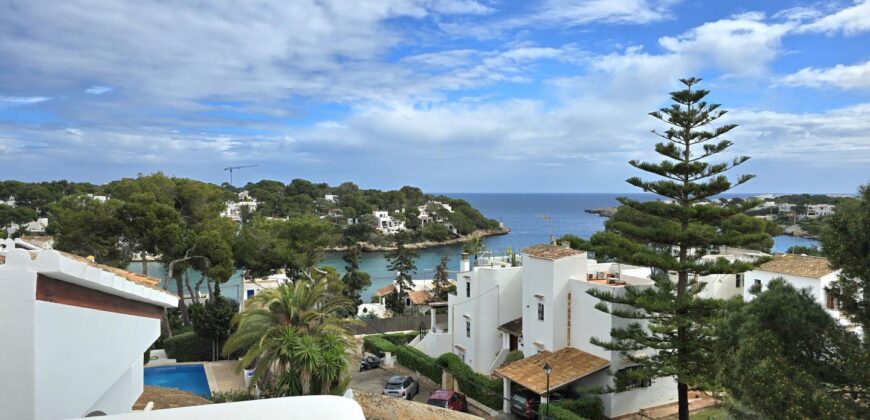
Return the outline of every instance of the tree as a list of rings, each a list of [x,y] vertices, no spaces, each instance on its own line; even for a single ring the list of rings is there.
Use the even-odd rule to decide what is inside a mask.
[[[818,247],[814,246],[802,246],[796,245],[788,248],[786,252],[788,254],[803,254],[811,256],[822,256],[822,251]]]
[[[359,261],[361,253],[361,247],[358,245],[351,245],[347,250],[343,257],[345,264],[345,273],[341,281],[345,284],[344,295],[352,301],[353,307],[351,317],[356,315],[358,306],[362,304],[361,292],[371,285],[370,275],[359,270]]]
[[[230,335],[231,329],[231,320],[238,312],[238,305],[233,301],[228,299],[221,295],[219,283],[215,285],[215,291],[206,302],[202,305],[202,309],[198,311],[191,311],[191,316],[193,323],[194,331],[198,336],[212,341],[214,348],[212,360],[214,360],[216,355],[220,353],[221,348]]]
[[[857,199],[845,199],[839,202],[821,237],[823,249],[833,268],[842,270],[838,279],[831,284],[830,292],[840,303],[841,310],[854,322],[862,326],[866,342],[870,335],[870,184],[860,187]]]
[[[710,325],[721,305],[718,301],[697,296],[705,285],[696,281],[697,276],[742,272],[751,268],[750,264],[720,258],[713,262],[700,260],[710,247],[759,245],[769,240],[768,235],[756,225],[742,223],[743,213],[757,205],[757,201],[731,202],[722,206],[705,204],[707,200],[750,180],[752,175],[741,175],[733,184],[724,176],[724,172],[747,161],[749,157],[739,156],[728,162],[709,163],[708,158],[726,151],[734,143],[720,138],[737,126],[730,124],[704,130],[712,123],[726,114],[717,105],[704,102],[709,91],[693,88],[701,79],[681,79],[686,89],[670,93],[674,104],[649,114],[670,126],[665,132],[652,132],[664,140],[655,144],[655,151],[666,158],[658,163],[630,161],[631,166],[662,178],[648,182],[638,177],[628,178],[628,183],[645,191],[669,198],[670,202],[656,201],[642,202],[622,197],[620,209],[606,223],[606,230],[593,235],[590,242],[596,254],[625,262],[654,268],[654,288],[625,287],[624,294],[593,290],[589,293],[603,300],[596,308],[623,318],[636,320],[626,327],[611,329],[611,340],[592,339],[593,343],[611,351],[619,351],[629,361],[639,365],[638,369],[622,370],[616,373],[617,391],[620,384],[632,379],[674,376],[678,385],[679,419],[688,419],[688,387],[708,384],[713,373],[708,362],[714,340],[710,333]],[[616,305],[610,311],[605,303],[630,305],[625,307]],[[667,272],[676,272],[676,283],[668,276]],[[652,353],[638,350],[655,349]]]
[[[398,286],[397,296],[399,301],[403,301],[408,291],[413,289],[412,275],[416,273],[417,268],[414,261],[419,255],[417,251],[405,247],[404,241],[400,239],[395,250],[384,254],[388,261],[387,269],[396,273],[396,277]],[[403,304],[401,308],[398,312],[401,313],[403,310]]]
[[[485,250],[485,246],[482,238],[478,236],[474,236],[468,240],[464,243],[462,248],[462,252],[474,256],[476,260],[479,253],[483,252]]]
[[[762,293],[746,304],[736,303],[716,326],[718,364],[711,359],[707,362],[719,366],[719,381],[729,396],[729,408],[742,417],[751,417],[793,419],[818,418],[867,418],[870,413],[870,403],[867,399],[868,381],[867,370],[870,366],[867,354],[862,352],[859,338],[844,328],[818,304],[808,290],[799,290],[781,279],[773,279]]]
[[[14,207],[4,204],[0,204],[0,229],[5,230],[13,224],[24,224],[36,220],[38,216],[38,213],[30,208],[18,206]]]
[[[255,366],[251,386],[258,384],[273,396],[288,396],[342,393],[350,380],[347,375],[348,357],[346,350],[352,338],[352,332],[349,327],[354,321],[343,318],[353,305],[347,298],[328,295],[326,280],[317,282],[301,281],[262,291],[247,301],[245,310],[234,318],[233,322],[238,328],[227,341],[223,350],[224,356],[239,351],[245,352],[238,365],[238,371],[251,365]]]
[[[125,268],[129,263],[132,255],[130,249],[123,240],[127,228],[118,214],[123,202],[112,199],[102,202],[90,198],[86,196],[68,196],[50,206],[50,211],[56,217],[51,230],[55,238],[55,248],[64,251],[83,256],[93,256],[95,262],[121,268]]]
[[[435,274],[433,280],[434,289],[433,292],[437,301],[447,301],[448,297],[447,298],[448,290],[450,285],[449,280],[449,275],[447,270],[448,266],[449,258],[448,256],[442,256],[438,265],[435,270]]]
[[[256,216],[252,222],[243,226],[235,243],[236,266],[246,271],[248,276],[253,278],[262,277],[283,270],[290,279],[298,276],[311,277],[313,268],[322,260],[325,247],[332,245],[336,242],[337,237],[334,226],[330,223],[314,216],[304,216],[285,220],[272,220]]]

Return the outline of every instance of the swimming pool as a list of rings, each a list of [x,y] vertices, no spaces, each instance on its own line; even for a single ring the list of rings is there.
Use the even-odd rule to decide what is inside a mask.
[[[168,388],[174,388],[190,392],[204,397],[209,399],[211,394],[203,364],[191,364],[189,365],[177,365],[146,367],[144,369],[144,384]]]

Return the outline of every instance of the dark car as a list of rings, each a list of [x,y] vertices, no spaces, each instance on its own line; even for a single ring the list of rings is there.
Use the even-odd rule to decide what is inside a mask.
[[[416,380],[408,376],[393,376],[389,378],[387,383],[384,388],[383,395],[405,398],[409,400],[419,392],[419,385]]]
[[[361,359],[359,370],[361,372],[365,370],[374,369],[379,367],[380,363],[380,358],[374,355],[369,354],[365,356]]]
[[[435,390],[430,396],[427,402],[427,404],[457,411],[466,412],[467,410],[467,400],[464,394],[455,391],[439,390]]]
[[[534,419],[538,417],[537,415],[540,405],[540,396],[530,391],[523,389],[514,394],[513,395],[510,402],[511,412],[519,417],[527,419]],[[559,392],[551,392],[549,401],[557,401],[566,398],[566,394]]]

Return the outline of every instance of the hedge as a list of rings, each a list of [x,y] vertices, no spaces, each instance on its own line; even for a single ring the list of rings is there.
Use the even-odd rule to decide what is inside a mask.
[[[513,350],[515,351],[510,351],[506,356],[501,366],[504,366],[516,361],[521,360],[524,358],[524,353],[520,350]]]
[[[188,333],[179,334],[164,340],[164,345],[167,356],[174,359],[178,362],[201,361],[206,361],[211,360],[212,352],[212,344],[211,340],[201,338],[193,332],[186,332]]]
[[[605,420],[603,403],[598,396],[589,394],[584,394],[576,399],[567,399],[553,402],[553,407],[557,406],[570,412],[575,413],[581,417],[596,420]]]
[[[363,346],[366,351],[371,353],[386,352],[396,353],[397,348],[406,344],[413,340],[418,334],[417,332],[413,332],[409,333],[398,333],[388,334],[370,335],[363,338]]]
[[[401,346],[396,349],[397,359],[402,366],[414,370],[431,379],[436,383],[441,383],[441,378],[442,370],[435,360],[424,353],[414,348],[407,346]]]
[[[444,353],[436,359],[438,365],[449,370],[455,378],[460,384],[461,391],[473,399],[493,409],[498,410],[502,409],[502,381],[494,379],[475,372],[456,355],[452,353]]]
[[[544,403],[540,404],[538,412],[543,419],[545,413],[547,414],[547,418],[551,419],[560,420],[584,420],[585,418],[559,406],[555,402],[552,404],[548,404]]]

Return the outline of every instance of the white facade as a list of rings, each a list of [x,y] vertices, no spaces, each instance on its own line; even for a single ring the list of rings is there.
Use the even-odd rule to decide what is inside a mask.
[[[607,341],[611,328],[625,327],[634,320],[622,319],[600,311],[594,307],[600,301],[585,292],[592,288],[609,290],[617,294],[622,293],[626,285],[651,286],[650,269],[613,263],[601,263],[588,259],[586,254],[567,251],[565,256],[546,258],[523,254],[521,267],[513,267],[504,259],[478,260],[478,266],[466,269],[464,263],[457,277],[457,294],[448,296],[449,331],[428,334],[416,347],[435,358],[448,349],[478,373],[489,374],[501,365],[513,345],[528,358],[542,351],[552,352],[570,346],[608,360],[611,367],[583,377],[577,384],[587,386],[612,386],[613,376],[609,373],[627,367],[618,352],[611,352],[589,343],[592,336]],[[676,400],[676,382],[671,378],[658,378],[651,385],[621,392],[602,395],[606,416],[611,417],[632,413],[644,408],[671,403]],[[516,323],[521,318],[521,336],[517,337],[498,328],[510,322]]]
[[[336,203],[338,199],[338,196],[336,195],[330,194],[326,194],[324,197],[325,200],[334,203]]]
[[[95,300],[65,300],[66,296],[59,292],[50,299],[39,298],[37,284],[54,284],[77,290],[95,290],[116,300],[155,309],[177,306],[177,297],[156,289],[134,282],[115,271],[51,250],[35,251],[16,249],[13,241],[6,241],[2,254],[5,264],[0,265],[0,334],[3,338],[3,356],[0,360],[0,405],[3,418],[15,419],[52,419],[75,418],[95,414],[112,414],[128,412],[143,390],[143,353],[160,335],[160,318],[151,316],[126,314],[122,310],[94,309]]]
[[[730,299],[739,296],[743,296],[746,285],[746,273],[740,273],[736,274],[712,274],[704,276],[698,276],[694,279],[705,284],[704,288],[698,296],[703,298]],[[735,262],[740,261],[750,263],[757,261],[761,258],[770,256],[770,255],[759,251],[741,248],[721,247],[717,254],[707,254],[700,258],[702,262],[713,262],[720,258],[724,258],[730,262]],[[670,273],[672,280],[676,281],[677,277],[675,272]]]
[[[834,213],[835,206],[831,204],[817,204],[813,205],[808,205],[807,207],[806,216],[809,218],[816,218],[830,215]]]
[[[386,211],[373,211],[372,213],[375,219],[375,228],[385,234],[394,234],[405,230],[405,225],[403,221],[397,221]]]
[[[854,325],[839,311],[839,302],[827,293],[826,288],[839,277],[839,269],[817,277],[802,276],[771,271],[767,271],[759,267],[760,268],[746,273],[746,284],[743,297],[745,301],[751,301],[756,297],[750,293],[750,289],[755,285],[760,285],[762,291],[767,290],[770,281],[777,278],[781,278],[796,288],[801,289],[808,289],[818,304],[825,308],[826,312],[843,325],[858,333],[861,330]],[[804,258],[819,258],[817,257],[801,257]]]
[[[259,203],[254,199],[248,199],[250,200],[236,201],[238,202],[228,201],[226,204],[225,210],[219,216],[229,218],[239,223],[242,220],[241,215],[242,217],[243,207],[249,214],[256,212]],[[244,194],[248,196],[246,190],[239,194],[240,198]]]

